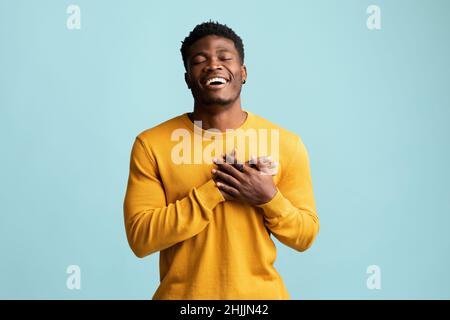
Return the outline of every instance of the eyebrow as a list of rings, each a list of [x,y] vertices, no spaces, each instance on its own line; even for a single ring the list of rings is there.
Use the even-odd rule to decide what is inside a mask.
[[[196,53],[191,56],[191,58],[193,58],[199,55],[207,56],[207,53],[204,51],[200,51]],[[231,50],[227,48],[221,47],[220,47],[216,49],[216,52],[222,52],[226,51],[227,52],[231,52]]]
[[[228,48],[220,47],[215,51],[217,52],[226,51],[230,52],[230,50]]]

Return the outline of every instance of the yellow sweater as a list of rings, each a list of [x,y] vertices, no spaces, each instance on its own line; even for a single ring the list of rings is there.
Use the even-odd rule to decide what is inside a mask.
[[[200,152],[218,157],[211,145],[222,147],[221,153],[229,152],[233,146],[225,143],[232,140],[224,133],[210,133],[193,124],[185,113],[139,134],[135,139],[131,154],[130,171],[124,203],[125,226],[129,245],[137,257],[144,257],[160,250],[160,284],[152,299],[290,299],[289,293],[274,266],[276,250],[271,234],[284,244],[298,251],[303,251],[311,246],[319,230],[319,223],[315,207],[308,155],[300,137],[246,110],[248,117],[239,129],[256,131],[261,140],[268,141],[269,148],[255,155],[269,155],[275,140],[269,131],[278,133],[278,154],[271,154],[279,163],[279,169],[274,181],[278,189],[274,198],[267,203],[256,207],[232,201],[225,201],[212,179],[211,169],[216,166]],[[181,136],[187,134],[183,146],[188,148],[181,149]],[[251,156],[247,146],[245,152],[245,161]]]

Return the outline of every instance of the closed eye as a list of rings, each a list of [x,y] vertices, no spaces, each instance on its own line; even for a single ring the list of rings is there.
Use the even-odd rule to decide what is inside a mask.
[[[193,64],[191,65],[197,65],[202,63],[206,61],[207,60],[198,60],[190,62]]]

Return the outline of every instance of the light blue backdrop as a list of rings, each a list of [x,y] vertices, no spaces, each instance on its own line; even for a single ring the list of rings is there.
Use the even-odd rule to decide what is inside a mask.
[[[0,0],[0,139],[1,143],[0,172],[0,298],[60,298],[64,299],[119,298],[150,299],[159,282],[158,253],[139,261],[129,249],[124,232],[122,207],[128,174],[130,150],[135,136],[142,131],[192,108],[192,98],[183,81],[183,68],[179,51],[181,41],[196,24],[211,18],[233,27],[244,40],[249,78],[243,92],[243,106],[299,134],[308,148],[321,231],[313,247],[305,253],[299,253],[278,243],[278,258],[276,265],[294,299],[336,299],[450,298],[450,196],[449,192],[450,48],[450,1],[443,1],[157,1],[32,1]],[[72,3],[81,7],[81,30],[68,30],[66,9]],[[381,8],[381,30],[368,30],[366,8],[373,3]],[[68,264],[81,267],[81,290],[69,290],[66,286]],[[368,265],[378,265],[381,269],[381,290],[369,290],[366,285]]]

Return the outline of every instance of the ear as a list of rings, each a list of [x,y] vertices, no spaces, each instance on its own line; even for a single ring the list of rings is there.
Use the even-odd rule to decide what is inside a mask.
[[[241,73],[242,81],[247,80],[247,70],[245,65],[243,64],[241,67]]]
[[[185,72],[184,76],[186,84],[189,90],[191,88],[190,84],[190,80],[189,76],[187,72]]]

